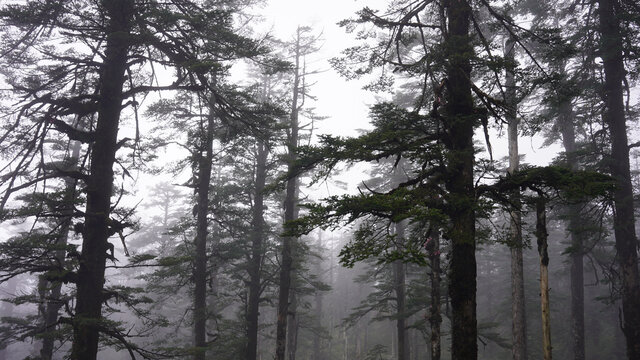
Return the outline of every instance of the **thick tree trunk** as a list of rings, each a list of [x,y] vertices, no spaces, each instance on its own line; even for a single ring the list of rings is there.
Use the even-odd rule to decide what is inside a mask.
[[[431,287],[431,303],[429,315],[429,320],[431,333],[430,338],[430,360],[440,360],[441,356],[441,325],[442,321],[440,285],[441,279],[440,252],[440,240],[439,229],[429,242],[429,254],[431,271],[430,275]]]
[[[258,332],[259,308],[261,289],[261,270],[263,247],[264,225],[264,190],[266,179],[266,165],[268,152],[263,141],[258,141],[256,163],[255,178],[254,201],[254,206],[252,210],[252,228],[251,258],[249,265],[249,296],[247,314],[247,327],[248,331],[246,360],[257,360]]]
[[[212,109],[201,129],[201,134],[202,138],[198,164],[196,219],[196,225],[194,277],[194,308],[193,312],[194,324],[194,360],[205,360],[207,347],[206,338],[207,306],[207,293],[206,289],[207,277],[207,248],[208,222],[207,218],[209,203],[209,194],[213,155],[213,110]],[[212,108],[215,105],[209,104]]]
[[[449,290],[452,309],[452,360],[477,360],[476,282],[475,203],[473,164],[474,160],[474,148],[473,143],[474,125],[477,119],[474,110],[471,92],[471,69],[470,58],[473,53],[469,35],[471,8],[468,1],[454,1],[449,3],[448,14],[448,23],[449,27],[445,47],[448,60],[447,71],[447,96],[445,125],[448,129],[449,138],[447,146],[449,151],[446,186],[449,193],[447,201],[448,213],[451,219],[451,228],[448,234],[452,243],[449,278]]]
[[[546,224],[546,200],[541,197],[536,200],[536,213],[537,217],[536,228],[536,234],[538,249],[540,260],[540,285],[541,307],[542,328],[543,352],[544,360],[552,360],[552,353],[550,327],[550,310],[549,297],[548,274],[548,267],[549,261],[547,240],[548,236]]]
[[[392,265],[394,282],[394,289],[396,297],[397,313],[396,325],[398,350],[398,360],[409,360],[409,346],[407,334],[406,319],[406,301],[405,266],[402,260],[395,260]],[[397,240],[401,245],[404,241],[405,225],[403,222],[395,223]]]
[[[297,239],[293,237],[287,236],[282,238],[282,252],[280,274],[278,305],[276,332],[276,360],[284,360],[286,352],[287,330],[287,321],[289,314],[289,303],[291,283],[292,260],[292,252],[293,242]],[[296,153],[298,145],[298,111],[300,79],[300,63],[301,52],[300,45],[301,29],[298,28],[295,51],[295,72],[294,76],[290,131],[290,135],[288,141],[288,170],[292,170],[293,165],[296,159]],[[297,185],[297,178],[292,178],[287,181],[286,190],[286,195],[284,205],[285,210],[284,219],[285,223],[294,220],[295,216]]]
[[[87,201],[82,248],[77,279],[77,294],[75,314],[73,321],[74,334],[71,355],[72,360],[94,360],[97,356],[103,298],[104,275],[109,234],[109,218],[111,210],[111,198],[113,187],[113,168],[117,146],[117,137],[122,101],[122,94],[129,47],[129,40],[126,35],[130,30],[130,23],[134,14],[133,0],[110,0],[102,2],[108,18],[108,31],[104,61],[100,78],[99,98],[100,98],[96,131],[97,136],[91,150],[91,161],[89,179],[87,185]]]
[[[51,287],[48,293],[44,315],[42,342],[42,347],[40,351],[40,358],[43,360],[51,360],[53,355],[55,339],[54,333],[58,320],[59,311],[62,305],[61,296],[62,283],[58,281],[57,282],[47,283],[46,287]],[[73,202],[77,195],[76,192],[77,179],[65,178],[65,191],[63,201],[64,206],[63,217],[59,226],[59,235],[56,245],[62,249],[56,250],[56,259],[60,266],[64,266],[66,259],[66,251],[64,248],[67,244],[73,213]],[[76,170],[81,148],[81,143],[74,140],[71,149],[71,154],[65,164],[67,172]]]
[[[526,314],[524,286],[523,253],[522,225],[521,214],[518,208],[510,212],[510,237],[509,242],[511,254],[511,284],[512,306],[512,360],[527,360]],[[518,125],[515,74],[509,68],[506,72],[505,91],[505,101],[509,107],[507,112],[509,160],[508,174],[513,174],[519,170]],[[514,62],[515,40],[510,36],[505,43],[505,57],[509,62]],[[512,201],[515,206],[520,206],[520,192],[514,192]]]
[[[611,145],[611,156],[610,163],[611,173],[617,182],[617,186],[614,197],[614,230],[616,241],[616,249],[620,268],[622,283],[622,299],[623,329],[626,339],[628,360],[640,360],[640,281],[638,267],[638,242],[636,237],[632,186],[630,173],[629,152],[623,94],[623,82],[625,74],[623,59],[623,41],[620,26],[620,3],[615,0],[598,0],[601,43],[600,55],[603,59],[605,78],[604,88],[605,106],[604,118],[609,130]]]

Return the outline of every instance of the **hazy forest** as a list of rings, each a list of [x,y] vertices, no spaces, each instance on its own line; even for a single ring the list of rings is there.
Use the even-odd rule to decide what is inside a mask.
[[[640,360],[640,282],[636,220],[640,206],[640,4],[637,0],[37,0],[0,0],[0,360],[36,359],[343,360],[552,360]]]

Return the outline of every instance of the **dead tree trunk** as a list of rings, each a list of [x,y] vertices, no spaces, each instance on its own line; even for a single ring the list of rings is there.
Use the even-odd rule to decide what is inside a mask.
[[[546,201],[541,195],[536,202],[536,213],[537,217],[536,228],[536,234],[538,249],[540,260],[540,287],[542,328],[543,350],[544,360],[552,360],[552,353],[550,327],[550,310],[549,297],[548,274],[548,267],[549,261],[547,240],[548,236],[546,224]]]
[[[510,212],[510,235],[509,244],[511,252],[511,283],[512,305],[512,360],[527,360],[526,315],[524,285],[523,256],[522,224],[520,209],[515,209]],[[506,71],[505,92],[505,101],[508,105],[507,117],[508,127],[509,161],[508,173],[513,174],[519,170],[518,129],[516,90],[515,76],[513,70],[509,69]],[[505,58],[510,62],[515,62],[515,40],[510,36],[505,43]],[[520,193],[516,190],[512,195],[512,202],[517,208],[520,204]]]

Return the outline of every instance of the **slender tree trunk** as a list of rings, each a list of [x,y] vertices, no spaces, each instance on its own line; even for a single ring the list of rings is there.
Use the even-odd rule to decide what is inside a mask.
[[[450,153],[447,167],[448,213],[451,219],[451,226],[448,234],[452,243],[449,278],[449,290],[452,309],[452,360],[477,360],[476,278],[475,235],[475,199],[473,166],[474,162],[474,148],[473,143],[474,125],[478,117],[474,113],[473,99],[471,93],[471,70],[470,57],[474,50],[470,43],[469,30],[471,7],[468,1],[453,1],[449,3],[447,16],[449,25],[445,47],[446,55],[449,60],[446,70],[447,76],[447,96],[445,124],[449,135],[447,147]]]
[[[251,255],[249,266],[249,274],[250,278],[248,307],[247,314],[248,340],[246,360],[256,360],[257,355],[259,314],[259,307],[261,291],[261,275],[260,277],[262,259],[264,228],[264,190],[266,179],[266,164],[268,152],[263,141],[258,141],[255,178],[254,206],[252,210],[252,224],[253,230],[252,234]]]
[[[543,350],[544,360],[552,360],[552,355],[550,324],[550,312],[549,297],[548,274],[548,265],[549,263],[547,239],[548,235],[546,225],[546,202],[541,196],[536,202],[536,212],[537,216],[536,229],[536,233],[538,249],[540,260],[540,287],[542,328]]]
[[[323,296],[322,291],[316,289],[315,292],[315,324],[316,330],[313,336],[313,360],[323,360],[323,353],[321,347],[321,338],[320,333],[323,324],[322,320],[323,314]],[[322,263],[319,259],[315,270],[316,274],[323,274]],[[318,242],[320,247],[322,246],[321,231],[319,234]],[[319,281],[323,281],[321,277],[319,277]]]
[[[620,28],[620,3],[615,0],[599,0],[599,23],[601,39],[600,55],[603,59],[605,78],[604,88],[605,106],[604,118],[609,130],[611,145],[611,156],[610,163],[611,173],[618,183],[614,196],[614,228],[617,256],[620,266],[622,285],[622,299],[623,329],[626,339],[628,360],[640,360],[640,280],[638,268],[638,243],[635,230],[633,195],[630,172],[629,152],[623,93],[623,82],[625,74],[623,59],[623,40]]]
[[[54,333],[58,321],[59,311],[62,305],[61,294],[62,284],[59,280],[49,283],[48,281],[46,286],[51,288],[48,293],[44,315],[44,326],[42,338],[42,347],[40,351],[40,358],[43,360],[51,360],[53,355],[55,339]],[[73,213],[73,202],[77,195],[76,192],[77,179],[65,178],[65,192],[63,200],[64,208],[63,213],[64,217],[59,225],[59,235],[56,245],[60,247],[56,252],[56,260],[60,266],[64,266],[66,259],[66,251],[64,248],[67,244]],[[81,148],[81,143],[73,140],[71,148],[71,155],[66,161],[65,165],[68,171],[73,171],[77,166]]]
[[[284,360],[286,352],[287,330],[287,321],[289,314],[289,303],[291,283],[292,260],[292,243],[297,239],[289,236],[282,237],[282,256],[281,261],[277,319],[276,332],[276,360]],[[288,141],[288,169],[291,170],[296,159],[296,153],[298,145],[298,113],[300,78],[300,63],[301,51],[300,47],[301,33],[301,29],[298,27],[295,50],[295,72],[294,76],[290,131],[290,135]],[[292,221],[295,217],[297,178],[292,178],[287,181],[286,190],[284,222]]]
[[[198,163],[197,196],[196,215],[196,225],[194,277],[194,308],[193,312],[194,324],[194,360],[205,360],[207,347],[206,338],[207,306],[207,293],[206,289],[207,275],[207,248],[208,222],[207,218],[209,203],[209,194],[213,155],[213,129],[214,125],[213,120],[213,111],[212,109],[207,117],[206,123],[202,124],[200,135],[202,138],[200,144]],[[212,107],[215,105],[211,104],[208,106]]]
[[[518,208],[510,212],[510,237],[509,242],[511,254],[511,284],[512,306],[512,360],[527,360],[526,314],[524,286],[523,253],[522,224],[521,214]],[[505,91],[505,101],[509,107],[507,114],[508,128],[509,162],[508,173],[513,174],[519,170],[518,127],[519,121],[517,117],[516,85],[514,72],[509,68],[506,72]],[[507,61],[514,62],[515,40],[510,36],[505,43],[505,56]],[[520,206],[520,194],[516,190],[513,194],[513,202],[516,207]]]
[[[392,265],[394,280],[394,289],[396,297],[397,311],[396,328],[397,332],[398,354],[397,360],[409,360],[409,347],[406,324],[406,311],[405,266],[402,260],[395,260]],[[402,246],[404,240],[405,224],[401,222],[395,224],[397,240]]]
[[[568,223],[568,230],[570,234],[571,244],[571,250],[570,254],[571,266],[570,270],[571,276],[571,315],[572,345],[574,360],[585,360],[585,336],[584,313],[584,288],[583,247],[580,211],[582,205],[576,204],[570,204],[567,211]],[[561,102],[559,112],[560,129],[562,136],[563,144],[567,160],[567,166],[572,170],[578,170],[578,160],[576,156],[576,139],[572,106],[570,98],[566,98]],[[562,65],[560,70],[564,72],[564,65]],[[559,96],[567,96],[560,93]]]
[[[71,355],[72,360],[94,360],[97,356],[103,298],[104,275],[109,234],[109,217],[111,210],[111,198],[113,187],[113,168],[117,146],[117,137],[122,101],[122,94],[129,47],[129,40],[125,34],[129,34],[134,11],[133,0],[106,0],[102,2],[108,18],[108,31],[105,54],[100,77],[98,120],[96,130],[97,136],[91,150],[91,161],[89,179],[87,185],[87,201],[82,248],[77,279],[77,295],[75,313],[72,323],[74,334]]]
[[[431,333],[430,338],[430,350],[431,360],[440,360],[441,356],[441,325],[442,321],[441,308],[441,296],[440,292],[441,282],[440,249],[440,240],[439,229],[431,238],[428,244],[431,271],[430,275],[431,287],[431,303],[429,315],[429,320]]]

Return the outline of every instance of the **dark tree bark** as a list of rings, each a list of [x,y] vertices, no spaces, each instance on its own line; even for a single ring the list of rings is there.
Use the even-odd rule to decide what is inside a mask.
[[[87,188],[87,200],[84,231],[77,281],[77,295],[75,316],[72,321],[74,334],[71,355],[72,360],[93,360],[97,357],[103,296],[104,276],[109,234],[109,218],[111,210],[111,198],[113,187],[113,168],[117,146],[117,136],[123,97],[124,74],[127,67],[127,56],[130,45],[128,36],[134,12],[133,0],[110,0],[102,1],[108,20],[108,31],[105,56],[100,75],[99,95],[100,99],[96,131],[97,137],[91,149],[91,159],[90,172]]]
[[[473,53],[469,35],[471,8],[467,1],[454,1],[449,3],[448,12],[448,31],[445,42],[446,55],[448,59],[446,70],[447,76],[447,102],[445,106],[446,116],[444,120],[448,129],[449,137],[447,146],[450,152],[447,167],[446,187],[448,191],[447,208],[451,221],[450,229],[448,233],[452,243],[449,278],[449,291],[452,310],[452,360],[472,360],[477,358],[476,280],[475,233],[475,201],[473,165],[474,161],[473,133],[477,117],[474,113],[473,99],[471,93],[471,69],[470,58]]]
[[[510,212],[510,237],[509,241],[511,256],[511,284],[512,306],[512,360],[527,360],[526,314],[524,284],[522,223],[520,210],[516,209]],[[514,72],[507,68],[505,86],[505,101],[509,107],[506,115],[508,124],[509,164],[508,173],[513,174],[519,170],[518,129],[519,121],[517,117],[516,83]],[[507,61],[514,62],[515,40],[510,36],[505,43],[505,57]],[[520,205],[520,192],[514,192],[512,202],[516,207]]]
[[[258,332],[259,308],[261,289],[261,270],[263,246],[264,228],[264,190],[266,179],[266,166],[268,151],[263,141],[258,141],[256,163],[255,177],[254,204],[252,211],[252,230],[251,256],[249,267],[249,296],[247,313],[248,335],[246,360],[257,360]]]
[[[640,360],[640,281],[638,269],[638,243],[635,230],[633,195],[630,172],[629,152],[623,93],[623,84],[625,73],[623,58],[623,37],[620,27],[620,3],[615,0],[599,0],[599,26],[601,42],[600,55],[603,59],[605,79],[604,86],[605,111],[604,118],[609,130],[611,146],[611,154],[610,165],[611,173],[617,182],[617,186],[614,196],[614,228],[617,256],[620,267],[622,286],[622,297],[623,331],[626,337],[627,355],[629,360]]]
[[[289,315],[289,306],[291,283],[291,275],[293,258],[292,253],[293,242],[297,239],[288,235],[282,238],[282,254],[281,261],[277,319],[276,332],[276,360],[285,360],[287,333],[287,322]],[[295,60],[292,104],[290,120],[290,133],[288,141],[288,170],[292,171],[296,158],[295,154],[298,146],[298,137],[299,127],[298,123],[300,75],[301,39],[301,29],[298,27],[295,48]],[[286,223],[295,219],[295,215],[297,186],[297,178],[288,179],[286,186],[286,195],[284,205],[285,212],[284,217],[284,222]]]
[[[194,319],[194,343],[195,349],[194,356],[194,360],[204,360],[206,357],[206,347],[207,297],[206,285],[207,281],[207,247],[208,225],[207,217],[209,205],[209,194],[211,175],[213,156],[213,140],[214,136],[213,131],[214,126],[213,121],[213,108],[207,117],[206,123],[203,124],[200,132],[202,139],[200,144],[198,164],[196,224],[195,252],[194,257],[195,261],[194,268],[194,309],[193,313]],[[214,104],[210,104],[211,109],[212,108]]]

